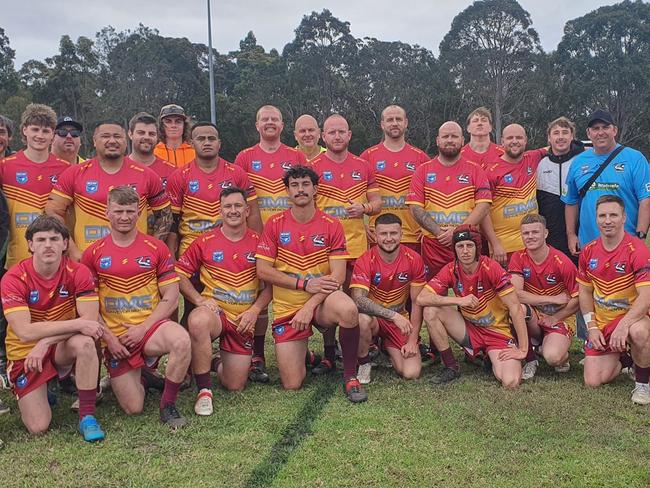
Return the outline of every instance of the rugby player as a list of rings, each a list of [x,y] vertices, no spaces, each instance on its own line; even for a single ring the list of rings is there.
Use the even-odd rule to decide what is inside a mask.
[[[260,312],[266,310],[271,298],[271,287],[264,288],[259,294],[261,286],[256,274],[256,253],[260,235],[248,228],[246,222],[249,212],[246,190],[232,186],[222,190],[220,196],[221,226],[200,236],[192,242],[176,264],[176,269],[180,276],[180,288],[184,297],[197,307],[189,314],[188,325],[192,346],[192,368],[198,392],[194,409],[198,415],[211,415],[213,411],[210,371],[211,367],[212,341],[220,337],[220,358],[217,373],[221,383],[226,389],[238,391],[245,387],[251,362],[254,327]],[[203,290],[200,294],[189,279],[195,274],[199,274]]]
[[[60,159],[67,161],[71,164],[78,164],[86,161],[79,154],[81,142],[81,135],[83,131],[83,125],[70,116],[62,116],[57,119],[51,149],[52,154]]]
[[[6,344],[9,363],[8,368],[11,386],[17,398],[23,423],[31,434],[44,433],[49,427],[52,415],[48,401],[47,382],[56,377],[63,378],[74,370],[79,401],[79,429],[85,440],[90,442],[104,439],[104,434],[94,416],[99,363],[95,343],[103,334],[103,329],[98,320],[98,300],[94,280],[88,268],[63,256],[69,239],[68,229],[55,218],[41,215],[28,226],[25,235],[32,256],[11,267],[1,280],[2,304],[8,323]]]
[[[587,244],[580,252],[578,274],[580,308],[583,314],[588,331],[588,339],[585,346],[584,381],[587,386],[594,388],[611,381],[617,377],[625,360],[625,353],[629,348],[635,367],[635,387],[632,393],[632,401],[637,404],[650,405],[650,317],[650,253],[644,241],[625,232],[624,228],[626,219],[624,201],[617,195],[605,195],[598,198],[596,206],[596,219],[600,234],[599,238]]]
[[[133,161],[143,166],[149,167],[154,173],[160,177],[163,188],[166,188],[168,179],[171,173],[175,171],[176,167],[167,161],[157,157],[154,153],[154,149],[158,139],[158,128],[156,118],[145,112],[139,112],[130,119],[128,127],[128,136],[132,145],[132,150],[128,157]]]
[[[313,116],[307,114],[303,114],[296,119],[294,127],[294,137],[297,143],[296,149],[303,153],[306,157],[308,161],[312,160],[327,149],[319,145],[319,141],[321,136],[321,131],[316,120]]]
[[[512,284],[516,287],[518,299],[527,306],[527,329],[530,342],[522,376],[523,380],[531,379],[535,374],[538,366],[538,361],[532,345],[541,345],[542,354],[546,362],[558,372],[568,372],[570,367],[569,360],[569,349],[575,329],[575,313],[579,310],[578,287],[576,281],[577,269],[571,260],[563,253],[547,244],[548,231],[545,217],[537,214],[527,214],[521,221],[521,233],[525,249],[514,253],[508,267]]]
[[[424,319],[438,349],[445,367],[439,376],[434,377],[433,383],[446,383],[459,377],[459,367],[448,344],[448,335],[471,355],[475,356],[480,352],[486,353],[491,361],[493,374],[505,388],[515,388],[520,384],[522,371],[521,360],[526,357],[528,345],[527,333],[523,308],[518,299],[508,274],[491,258],[480,255],[482,237],[475,226],[462,225],[455,229],[452,240],[456,259],[443,267],[418,296],[415,303],[424,307]],[[515,329],[518,345],[511,331],[511,322]],[[448,296],[449,289],[453,290],[455,296]]]
[[[356,376],[359,339],[358,313],[355,302],[339,289],[345,280],[345,262],[348,258],[343,228],[339,221],[316,209],[314,201],[318,186],[318,176],[310,167],[298,166],[287,171],[284,177],[285,188],[292,204],[291,208],[272,217],[267,223],[257,251],[257,278],[273,286],[273,306],[274,320],[272,329],[280,378],[285,389],[300,389],[306,374],[305,361],[308,337],[312,335],[312,324],[320,328],[339,327],[339,339],[342,349],[346,398],[354,403],[366,401],[367,396]]]
[[[139,194],[130,186],[119,186],[108,191],[106,215],[110,225],[111,233],[93,244],[84,251],[81,262],[88,266],[98,282],[101,319],[105,325],[103,339],[105,345],[104,356],[111,382],[111,387],[122,409],[129,415],[143,412],[145,387],[155,387],[154,382],[160,381],[148,372],[143,366],[153,366],[161,356],[168,354],[163,390],[160,402],[160,420],[173,429],[185,426],[185,420],[175,407],[177,395],[192,358],[190,339],[185,329],[168,318],[178,307],[179,292],[178,277],[174,270],[174,260],[163,242],[138,230],[137,225],[141,211]]]
[[[359,368],[358,375],[360,383],[365,384],[370,382],[371,364],[368,355],[368,349],[373,336],[381,337],[394,369],[401,376],[406,379],[414,379],[419,377],[421,370],[421,360],[418,345],[419,334],[422,322],[422,308],[414,302],[425,284],[424,265],[421,257],[409,247],[400,244],[402,237],[402,221],[396,214],[386,213],[379,216],[375,222],[375,232],[377,244],[356,260],[350,286],[351,295],[359,310],[360,341],[358,357]],[[409,297],[411,302],[410,317],[406,307]]]
[[[73,207],[75,216],[74,241],[70,240],[68,249],[69,255],[73,260],[79,260],[82,252],[93,243],[107,235],[110,231],[106,211],[107,196],[110,189],[117,186],[127,184],[135,190],[140,197],[138,229],[145,234],[147,230],[146,210],[147,204],[154,214],[153,236],[159,239],[165,239],[171,227],[172,219],[170,203],[159,176],[150,169],[134,162],[125,156],[127,142],[125,129],[117,121],[105,121],[98,124],[94,130],[93,140],[97,156],[81,164],[73,165],[61,174],[53,188],[45,207],[45,213],[57,217],[64,223],[68,207]]]
[[[466,121],[466,130],[470,136],[470,141],[461,148],[461,156],[469,161],[479,165],[482,169],[486,169],[488,163],[498,160],[502,156],[504,152],[502,147],[492,142],[490,136],[493,129],[491,111],[485,107],[478,107],[469,114]]]

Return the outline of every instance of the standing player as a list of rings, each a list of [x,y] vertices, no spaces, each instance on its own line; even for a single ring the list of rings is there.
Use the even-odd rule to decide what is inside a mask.
[[[419,334],[422,322],[422,308],[414,302],[425,284],[424,264],[420,256],[409,247],[401,245],[402,235],[402,223],[399,217],[389,212],[378,217],[375,222],[375,232],[377,244],[356,260],[350,286],[351,295],[359,310],[360,343],[359,350],[359,380],[363,385],[370,382],[371,363],[368,357],[368,349],[373,336],[381,337],[395,371],[405,379],[414,379],[420,376],[421,360],[418,345]],[[409,298],[411,303],[410,318],[405,306]]]
[[[27,148],[4,159],[0,166],[0,181],[7,200],[10,217],[9,240],[6,262],[7,269],[30,256],[25,236],[25,230],[34,219],[43,213],[50,192],[58,177],[70,164],[50,154],[49,149],[53,138],[56,121],[56,115],[50,107],[39,104],[29,104],[21,116],[21,131]]]
[[[305,155],[308,161],[315,159],[320,154],[327,149],[319,145],[319,141],[321,136],[321,131],[316,120],[313,116],[307,114],[303,114],[296,119],[294,127],[294,137],[298,144],[296,148]]]
[[[51,419],[51,410],[48,403],[47,384],[52,378],[68,376],[74,368],[79,401],[79,429],[85,440],[90,442],[104,439],[104,434],[94,416],[99,362],[94,342],[104,334],[98,319],[97,294],[93,278],[87,267],[64,256],[70,232],[55,218],[40,215],[28,227],[25,235],[32,257],[24,260],[10,269],[1,280],[2,304],[8,323],[6,344],[8,353],[10,382],[17,399],[23,423],[31,434],[41,434],[48,430]]]
[[[109,190],[116,186],[128,184],[140,195],[140,217],[137,223],[140,232],[147,232],[146,211],[147,205],[153,210],[155,220],[153,236],[159,239],[165,239],[172,224],[172,220],[170,204],[160,179],[153,171],[134,162],[124,156],[126,148],[126,132],[118,122],[106,121],[98,124],[94,132],[93,139],[97,156],[82,164],[71,166],[59,178],[53,189],[45,208],[45,212],[64,221],[69,206],[74,206],[75,219],[74,242],[70,240],[69,255],[74,260],[79,260],[81,254],[89,245],[105,236],[109,233],[108,221],[106,213],[106,203]]]
[[[158,129],[156,119],[151,115],[145,112],[139,112],[130,119],[128,129],[128,136],[132,144],[132,151],[128,157],[133,161],[143,166],[149,167],[156,174],[160,177],[163,188],[166,188],[168,178],[176,168],[173,164],[154,155],[154,149],[158,139]]]
[[[151,376],[144,367],[156,364],[160,356],[168,354],[164,387],[160,403],[160,419],[171,428],[184,427],[185,421],[176,408],[176,399],[191,360],[191,347],[189,335],[181,326],[168,318],[178,307],[179,290],[178,277],[174,271],[174,261],[168,249],[162,241],[138,231],[137,224],[140,212],[140,197],[131,186],[120,186],[109,190],[106,213],[111,227],[111,234],[92,244],[84,253],[81,261],[88,266],[98,281],[101,317],[105,325],[103,339],[106,347],[104,355],[111,382],[111,388],[123,410],[129,415],[143,412],[145,386],[153,386]]]
[[[384,141],[364,151],[360,157],[368,162],[374,170],[382,202],[381,213],[391,213],[398,216],[402,222],[402,243],[420,252],[421,229],[410,213],[406,200],[409,189],[409,184],[417,168],[430,159],[427,154],[411,145],[406,143],[405,138],[408,121],[405,110],[397,105],[390,105],[383,110],[381,116],[381,127],[384,134]],[[374,224],[377,217],[372,215],[368,221],[372,236],[374,232]]]
[[[493,201],[490,213],[480,224],[490,244],[492,257],[505,268],[513,253],[524,248],[520,232],[520,222],[525,215],[537,213],[536,186],[536,173],[539,162],[547,153],[547,149],[541,149],[526,151],[527,138],[524,128],[517,124],[511,124],[503,129],[501,141],[505,152],[498,160],[488,162],[486,170],[491,189]]]
[[[543,358],[558,372],[569,372],[569,349],[575,329],[575,313],[579,310],[578,295],[578,287],[576,281],[577,270],[574,264],[565,254],[546,244],[548,233],[545,217],[537,214],[528,214],[521,221],[521,234],[526,249],[514,253],[509,263],[508,272],[512,275],[511,280],[517,291],[517,295],[521,303],[531,308],[527,325],[530,342],[522,376],[523,380],[531,379],[536,373],[538,362],[531,343],[541,344]]]
[[[442,360],[446,367],[439,376],[434,378],[434,383],[446,383],[459,377],[459,368],[448,343],[448,335],[472,356],[484,351],[490,358],[494,375],[505,388],[515,388],[520,384],[522,371],[521,360],[526,357],[528,341],[524,313],[508,274],[494,260],[480,254],[482,239],[475,226],[462,225],[455,230],[453,237],[455,260],[445,265],[418,296],[417,303],[425,307],[424,318],[430,334],[441,353]],[[518,348],[511,330],[511,321],[520,344]],[[448,296],[449,289],[453,290],[455,296]]]
[[[259,135],[259,143],[241,151],[235,159],[235,164],[246,170],[257,194],[262,223],[265,224],[271,216],[289,208],[289,203],[284,186],[283,179],[285,172],[293,167],[306,164],[308,160],[302,152],[284,145],[280,139],[284,126],[281,113],[277,107],[266,105],[257,110],[255,127]],[[254,341],[254,353],[250,380],[265,383],[270,380],[265,367],[264,345],[266,332],[268,326],[268,318],[267,314],[262,314],[256,326]],[[255,230],[259,230],[256,226],[248,225]]]
[[[588,331],[588,340],[585,346],[584,379],[586,385],[594,388],[613,380],[620,372],[623,355],[629,347],[634,364],[636,384],[632,394],[632,401],[637,404],[650,405],[650,316],[650,251],[642,240],[625,232],[626,213],[623,199],[615,195],[603,195],[596,202],[596,220],[601,236],[587,245],[580,251],[578,277],[580,306]]]
[[[469,161],[479,165],[482,169],[486,169],[488,163],[498,160],[502,156],[504,152],[502,147],[492,142],[490,136],[492,129],[492,116],[490,110],[485,107],[478,107],[468,115],[466,123],[466,129],[470,136],[470,141],[461,148],[461,156]]]
[[[356,377],[359,340],[358,311],[353,301],[340,290],[345,278],[345,261],[348,257],[343,229],[339,221],[316,209],[314,203],[314,198],[317,192],[318,176],[311,168],[299,166],[288,171],[284,177],[285,187],[292,205],[290,209],[274,216],[267,223],[256,254],[258,278],[273,286],[273,306],[274,320],[272,328],[280,377],[285,389],[299,389],[306,375],[305,361],[308,337],[312,334],[312,323],[320,328],[332,328],[338,326],[343,358],[345,389],[347,398],[354,403],[365,401],[368,397]]]
[[[199,415],[211,415],[213,411],[210,371],[211,365],[212,341],[219,337],[221,355],[217,373],[221,383],[226,389],[238,391],[245,387],[251,362],[254,327],[260,312],[266,310],[271,298],[270,286],[259,293],[261,286],[256,274],[256,262],[255,255],[259,241],[259,234],[247,228],[246,222],[249,212],[246,190],[230,186],[220,192],[222,222],[221,226],[196,238],[175,265],[181,280],[180,287],[183,294],[196,308],[189,314],[188,325],[192,346],[192,368],[198,392],[194,411]],[[197,292],[189,278],[199,273],[203,289],[202,293]]]

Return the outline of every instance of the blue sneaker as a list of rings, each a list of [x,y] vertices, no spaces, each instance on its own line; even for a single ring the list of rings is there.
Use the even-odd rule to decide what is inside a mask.
[[[100,426],[95,417],[91,415],[85,415],[81,420],[79,424],[79,431],[83,436],[85,441],[89,442],[93,442],[102,440],[106,437],[104,431],[102,431]]]

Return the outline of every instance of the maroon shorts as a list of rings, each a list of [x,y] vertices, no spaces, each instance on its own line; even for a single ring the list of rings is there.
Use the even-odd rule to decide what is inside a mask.
[[[45,385],[52,379],[58,376],[61,380],[72,373],[73,365],[62,368],[56,365],[55,360],[55,352],[57,345],[52,345],[46,353],[42,361],[42,372],[35,371],[27,372],[24,367],[25,359],[9,361],[7,367],[8,378],[13,392],[18,400],[43,385]]]
[[[434,277],[440,270],[444,266],[454,260],[454,255],[451,248],[440,245],[437,239],[424,236],[422,239],[422,247],[421,245],[422,255],[426,270],[426,277],[427,281]]]
[[[606,325],[602,331],[606,344],[607,344],[606,348],[602,351],[595,349],[592,343],[587,339],[585,342],[584,352],[585,350],[585,356],[601,356],[609,354],[619,354],[619,352],[611,350],[609,346],[610,337],[618,325],[620,321],[624,316],[624,313]]]
[[[221,333],[219,336],[221,350],[229,353],[243,355],[252,355],[253,351],[253,334],[251,333],[243,335],[238,332],[236,325],[229,320],[223,311],[219,311],[219,316],[222,328]]]
[[[408,342],[409,336],[402,333],[396,325],[392,321],[381,318],[376,318],[379,326],[378,336],[382,338],[383,343],[383,347],[390,347],[399,350]]]
[[[115,378],[127,373],[132,370],[141,368],[145,366],[154,367],[158,363],[159,357],[146,357],[144,353],[144,348],[146,344],[151,337],[158,329],[162,324],[169,321],[169,319],[162,319],[151,326],[142,339],[131,351],[131,356],[126,359],[113,358],[108,348],[104,348],[104,360],[110,377]]]
[[[478,327],[466,321],[466,336],[462,345],[465,350],[470,356],[475,357],[481,352],[488,353],[492,350],[503,350],[516,345],[516,340],[493,329],[484,327]]]
[[[292,327],[290,323],[295,314],[273,321],[272,326],[272,335],[276,344],[293,341],[297,341],[306,340],[313,334],[312,325],[308,325],[304,330],[300,331]]]

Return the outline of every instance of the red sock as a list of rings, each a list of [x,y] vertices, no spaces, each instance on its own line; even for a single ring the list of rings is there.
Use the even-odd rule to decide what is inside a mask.
[[[253,349],[253,353],[254,357],[258,357],[265,361],[265,335],[255,335],[254,338]]]
[[[163,392],[161,397],[160,404],[161,408],[169,404],[175,405],[180,388],[181,382],[177,383],[165,378],[165,384]]]
[[[635,380],[636,382],[645,384],[649,383],[650,379],[650,367],[648,367],[642,368],[636,365],[635,366]]]
[[[368,354],[367,353],[364,357],[360,357],[357,359],[358,363],[359,366],[367,363],[370,362],[370,359]]]
[[[447,348],[446,350],[440,351],[441,361],[442,359],[443,364],[449,368],[453,369],[457,371],[459,370],[459,364],[455,357],[451,348]]]
[[[93,388],[88,390],[82,389],[77,389],[79,401],[79,409],[78,413],[80,419],[88,415],[93,415],[93,417],[95,413],[96,395],[96,389]]]
[[[339,339],[342,351],[343,360],[344,378],[347,382],[348,378],[356,377],[357,369],[357,353],[359,341],[359,327],[357,326],[353,328],[339,328]]]
[[[196,385],[198,390],[205,389],[212,389],[212,382],[210,372],[199,374],[194,375]]]

